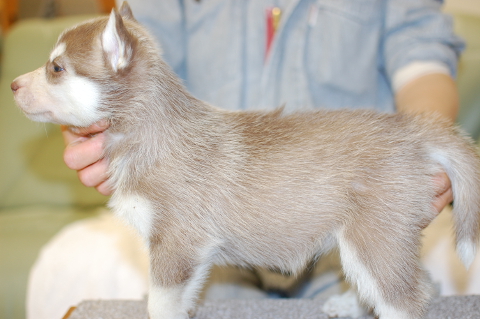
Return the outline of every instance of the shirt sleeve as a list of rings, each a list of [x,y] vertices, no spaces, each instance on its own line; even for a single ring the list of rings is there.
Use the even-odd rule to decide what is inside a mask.
[[[394,92],[397,92],[407,84],[412,81],[422,76],[435,73],[438,74],[452,75],[448,66],[442,63],[435,61],[413,61],[406,65],[395,71],[392,78],[392,88]]]
[[[443,73],[448,72],[452,77],[456,77],[458,59],[464,47],[464,41],[453,33],[453,22],[451,17],[441,12],[442,1],[436,0],[386,0],[385,5],[384,38],[383,51],[384,67],[392,85],[392,89],[397,90],[413,78],[429,73],[438,72]]]

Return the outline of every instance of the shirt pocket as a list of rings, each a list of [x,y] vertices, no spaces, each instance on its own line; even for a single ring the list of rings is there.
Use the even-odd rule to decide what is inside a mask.
[[[346,101],[359,98],[376,93],[371,91],[377,83],[379,57],[383,12],[383,0],[318,0],[313,3],[309,10],[306,45],[306,72],[309,77],[313,97],[317,104],[322,102],[318,100],[321,96],[315,96],[315,92],[322,92],[322,90],[316,90],[315,86],[327,90],[329,95],[336,94]]]
[[[318,0],[313,3],[321,10],[323,10],[331,14],[340,16],[351,21],[363,24],[375,23],[382,17],[383,5],[384,0]]]

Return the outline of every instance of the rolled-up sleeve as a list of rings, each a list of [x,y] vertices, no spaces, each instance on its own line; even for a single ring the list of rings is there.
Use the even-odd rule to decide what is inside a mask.
[[[456,77],[458,59],[464,47],[464,41],[453,33],[453,22],[451,17],[441,12],[442,1],[434,0],[386,0],[385,5],[384,39],[383,44],[383,55],[386,73],[392,83],[398,71],[413,63],[423,62],[436,63],[447,67],[451,76]]]

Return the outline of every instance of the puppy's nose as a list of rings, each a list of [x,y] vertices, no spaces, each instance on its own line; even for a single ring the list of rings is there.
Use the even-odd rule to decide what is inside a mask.
[[[21,87],[19,83],[17,81],[13,81],[11,84],[11,89],[14,94],[20,87]]]

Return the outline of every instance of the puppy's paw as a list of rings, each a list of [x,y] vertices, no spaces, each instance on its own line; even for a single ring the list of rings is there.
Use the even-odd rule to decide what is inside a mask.
[[[190,309],[188,312],[188,318],[194,318],[196,314],[197,310],[196,308],[192,308],[194,309]]]
[[[350,290],[345,293],[341,295],[335,295],[329,298],[325,303],[321,309],[331,318],[340,317],[348,317],[357,318],[363,316],[367,313],[364,309],[359,302],[356,293],[352,290]]]

